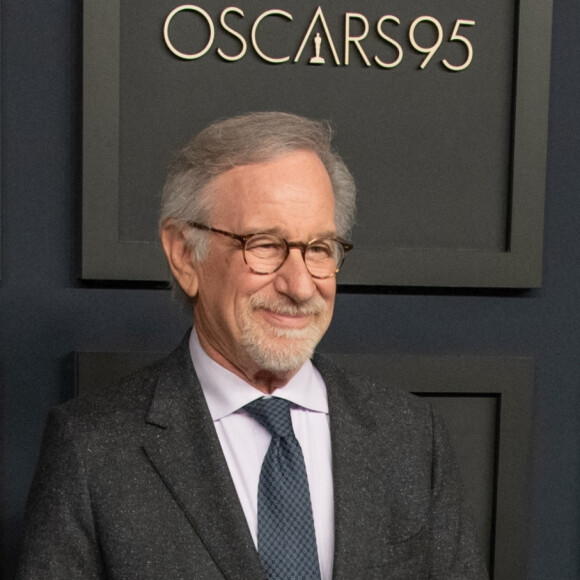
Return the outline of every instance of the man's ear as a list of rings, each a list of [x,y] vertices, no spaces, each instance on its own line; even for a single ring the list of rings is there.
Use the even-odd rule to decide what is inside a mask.
[[[183,226],[173,220],[168,220],[162,225],[161,236],[162,244],[170,267],[173,275],[184,292],[192,298],[196,296],[199,287],[197,271],[192,261],[191,249],[187,245],[183,232]]]

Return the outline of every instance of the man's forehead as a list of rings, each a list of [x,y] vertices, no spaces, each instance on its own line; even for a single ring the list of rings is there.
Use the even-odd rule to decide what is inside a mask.
[[[249,173],[266,173],[269,169],[284,165],[292,160],[296,160],[297,163],[305,162],[314,163],[320,166],[320,169],[328,176],[326,169],[323,162],[317,153],[309,149],[297,149],[295,150],[285,151],[267,158],[260,158],[250,162],[234,165],[215,176],[211,183],[229,177],[233,180],[238,179]]]
[[[329,175],[321,160],[314,152],[299,150],[266,162],[242,165],[233,168],[219,175],[208,184],[207,188],[214,207],[232,211],[233,207],[260,206],[264,204],[302,204],[308,202],[313,205],[334,203],[334,196]]]

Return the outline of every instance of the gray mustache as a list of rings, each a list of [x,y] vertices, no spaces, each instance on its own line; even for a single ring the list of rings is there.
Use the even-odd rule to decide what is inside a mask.
[[[276,314],[293,316],[318,314],[323,311],[325,304],[322,298],[318,297],[313,298],[307,303],[298,305],[271,301],[263,298],[254,296],[250,301],[250,305],[253,310],[262,309],[270,310]]]

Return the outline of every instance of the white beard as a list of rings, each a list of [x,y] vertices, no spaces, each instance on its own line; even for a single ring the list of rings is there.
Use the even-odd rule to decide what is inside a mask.
[[[324,300],[318,296],[301,305],[281,303],[277,300],[269,300],[257,295],[250,297],[248,313],[242,317],[240,326],[241,332],[241,342],[252,361],[262,369],[274,372],[285,372],[299,369],[307,360],[311,358],[317,345],[326,331],[330,318],[326,313],[328,306]],[[302,329],[269,327],[260,324],[254,315],[255,311],[260,309],[267,309],[279,314],[316,314],[315,322]]]

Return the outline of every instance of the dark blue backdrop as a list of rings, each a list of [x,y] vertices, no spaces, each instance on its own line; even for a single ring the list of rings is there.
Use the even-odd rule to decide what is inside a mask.
[[[70,353],[76,350],[168,350],[176,343],[189,323],[170,302],[169,292],[161,289],[89,286],[77,280],[80,230],[81,70],[81,3],[62,0],[3,0],[1,9],[2,157],[1,208],[0,352],[2,569],[4,578],[13,575],[25,498],[35,465],[46,409],[71,395],[73,380]],[[338,297],[335,320],[325,340],[325,349],[339,352],[447,354],[452,353],[531,356],[535,361],[537,377],[535,390],[530,553],[527,564],[530,579],[578,580],[580,573],[580,249],[579,239],[580,193],[580,6],[576,0],[554,0],[554,20],[546,212],[544,284],[541,290],[518,292],[464,292],[373,289],[365,292],[344,292]]]

